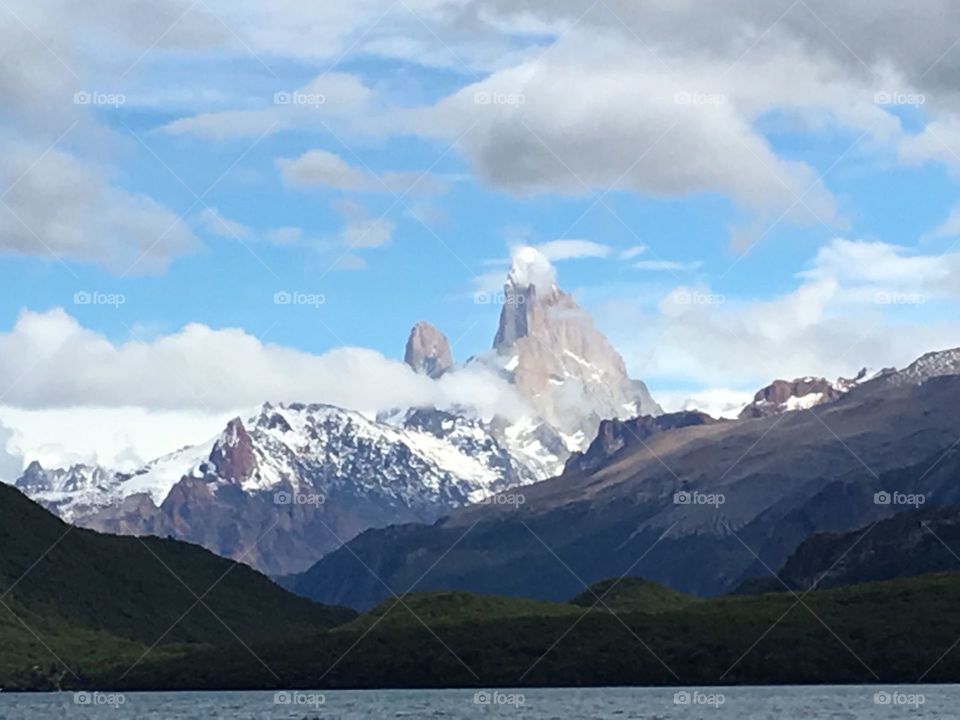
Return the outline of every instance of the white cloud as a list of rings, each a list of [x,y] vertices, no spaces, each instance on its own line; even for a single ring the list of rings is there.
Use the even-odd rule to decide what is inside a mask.
[[[611,248],[606,245],[592,241],[577,239],[559,239],[536,245],[537,249],[550,260],[554,262],[572,259],[591,258],[607,258],[611,252]]]
[[[23,466],[23,456],[13,446],[12,440],[14,436],[14,432],[0,421],[0,482],[12,482],[18,477]]]
[[[249,238],[252,234],[250,228],[237,221],[227,218],[215,208],[208,207],[198,214],[198,220],[202,226],[209,232],[222,237]]]
[[[698,262],[686,262],[659,260],[647,260],[633,263],[633,267],[639,270],[661,272],[661,271],[670,272],[692,271],[700,267],[702,263]]]
[[[365,167],[350,164],[337,154],[322,149],[313,149],[293,159],[282,158],[275,160],[285,186],[297,188],[321,187],[347,191],[380,192],[403,194],[414,192],[439,192],[444,185],[430,174],[404,171],[388,171],[378,174]]]
[[[201,324],[190,324],[174,334],[158,336],[147,342],[133,341],[116,343],[82,326],[60,308],[43,313],[23,311],[11,331],[0,335],[0,376],[21,380],[5,389],[4,406],[34,410],[79,407],[140,408],[156,411],[186,410],[211,415],[257,405],[266,400],[286,402],[323,402],[371,413],[398,407],[425,404],[444,408],[466,403],[476,404],[485,415],[497,410],[511,414],[520,408],[510,386],[494,375],[477,370],[452,374],[440,384],[415,373],[402,362],[390,360],[371,350],[347,347],[317,355],[263,342],[239,329],[213,329]],[[277,312],[308,312],[295,306],[277,305]]]
[[[328,122],[338,118],[350,118],[352,130],[359,130],[363,123],[362,118],[374,112],[377,102],[373,91],[364,85],[361,79],[348,73],[329,72],[319,75],[306,85],[295,89],[279,87],[267,96],[254,99],[258,109],[245,109],[205,112],[177,119],[163,126],[162,131],[172,135],[185,135],[214,140],[232,140],[240,138],[255,137],[291,130],[305,130],[324,131]]]
[[[949,238],[960,237],[960,203],[951,208],[950,212],[947,218],[928,235],[928,237],[935,238]]]
[[[636,245],[622,250],[619,254],[619,258],[623,260],[631,260],[647,252],[648,248],[644,245]]]
[[[198,244],[192,232],[177,216],[148,196],[129,193],[111,185],[105,171],[63,150],[49,149],[33,144],[13,144],[0,146],[0,185],[8,189],[0,209],[0,250],[11,254],[99,263],[112,271],[130,274],[154,273],[164,270],[172,260],[194,250]]]
[[[639,302],[614,302],[597,313],[600,323],[623,353],[632,371],[656,387],[755,390],[778,378],[793,378],[812,374],[828,377],[851,376],[863,367],[904,366],[926,351],[960,346],[960,324],[951,310],[960,294],[960,253],[922,255],[894,245],[837,239],[817,253],[793,290],[777,297],[753,300],[723,296],[706,286],[674,288],[653,308]]]

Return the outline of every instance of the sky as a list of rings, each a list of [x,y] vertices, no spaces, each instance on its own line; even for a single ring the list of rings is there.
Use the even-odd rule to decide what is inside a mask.
[[[960,154],[960,5],[942,0],[907,8],[891,0],[737,0],[707,5],[686,0],[359,0],[349,3],[147,0],[134,3],[5,0],[0,6],[0,445],[0,479],[35,458],[46,464],[93,460],[125,468],[216,432],[225,419],[267,400],[331,402],[368,411],[408,402],[501,402],[502,390],[470,376],[438,386],[413,375],[399,361],[412,324],[426,319],[447,333],[458,361],[489,349],[497,324],[499,290],[514,248],[532,244],[552,259],[561,286],[573,293],[667,409],[693,402],[711,409],[740,401],[776,377],[853,375],[862,367],[903,366],[925,352],[960,345],[960,206],[956,194]]]

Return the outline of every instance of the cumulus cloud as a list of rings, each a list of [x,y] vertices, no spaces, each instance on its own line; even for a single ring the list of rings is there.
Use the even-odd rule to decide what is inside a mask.
[[[813,374],[833,378],[853,375],[862,367],[904,366],[926,351],[960,346],[960,324],[950,311],[960,293],[960,253],[922,254],[896,245],[838,239],[818,251],[792,291],[770,298],[752,300],[725,296],[706,286],[680,286],[665,294],[655,308],[624,302],[601,309],[597,316],[636,374],[660,388],[700,388],[754,390],[777,378],[792,378]]]
[[[10,143],[0,146],[0,182],[7,190],[0,208],[0,251],[13,254],[99,263],[118,273],[139,274],[163,271],[174,258],[193,251],[197,243],[192,231],[173,213],[148,196],[127,192],[112,185],[106,171],[63,150],[47,149],[33,143]]]
[[[60,308],[42,313],[23,311],[11,331],[0,336],[0,377],[23,378],[7,390],[2,402],[7,406],[28,409],[79,407],[136,407],[154,410],[191,410],[207,413],[253,407],[266,400],[286,402],[323,402],[371,413],[398,407],[426,404],[443,408],[467,404],[477,407],[484,414],[517,412],[519,405],[510,387],[499,377],[478,368],[452,374],[438,383],[414,372],[407,366],[367,349],[344,347],[318,356],[286,347],[266,344],[239,329],[214,329],[202,324],[190,324],[174,334],[159,336],[151,340],[116,343],[84,327]]]

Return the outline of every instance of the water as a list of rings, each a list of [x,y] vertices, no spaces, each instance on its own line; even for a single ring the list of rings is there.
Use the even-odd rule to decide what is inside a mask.
[[[916,718],[954,718],[960,703],[960,686],[859,687],[771,688],[615,688],[593,689],[390,691],[338,691],[283,693],[241,692],[90,694],[0,694],[0,720],[51,720],[61,718],[125,720],[296,720],[425,719],[473,720],[484,717],[512,717],[536,720],[699,720],[823,720]]]

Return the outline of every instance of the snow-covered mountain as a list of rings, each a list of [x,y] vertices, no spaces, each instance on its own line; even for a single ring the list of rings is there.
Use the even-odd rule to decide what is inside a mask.
[[[409,367],[437,382],[456,382],[455,373],[492,375],[514,387],[518,407],[508,413],[483,416],[473,409],[400,408],[374,418],[337,407],[314,404],[264,404],[248,420],[232,419],[219,436],[158,458],[132,474],[85,466],[47,471],[33,463],[16,485],[68,521],[105,532],[167,535],[201,544],[217,553],[242,560],[274,575],[303,570],[329,551],[369,528],[408,522],[431,522],[453,510],[514,487],[559,475],[571,454],[587,449],[603,420],[662,413],[642,382],[629,378],[623,360],[575,301],[558,287],[548,260],[532,247],[517,251],[506,281],[497,334],[491,351],[456,367],[448,340],[441,331],[424,321],[413,326],[404,355]]]
[[[326,405],[264,404],[252,418],[231,420],[220,435],[200,445],[182,449],[152,462],[134,474],[112,472],[103,468],[82,466],[48,471],[33,463],[15,485],[66,520],[101,531],[141,534],[167,534],[204,545],[214,551],[252,564],[269,573],[282,574],[306,568],[329,550],[368,528],[399,522],[431,521],[457,507],[482,500],[496,492],[535,481],[538,477],[517,461],[481,422],[435,410],[413,410],[385,420],[372,420],[361,414]]]

